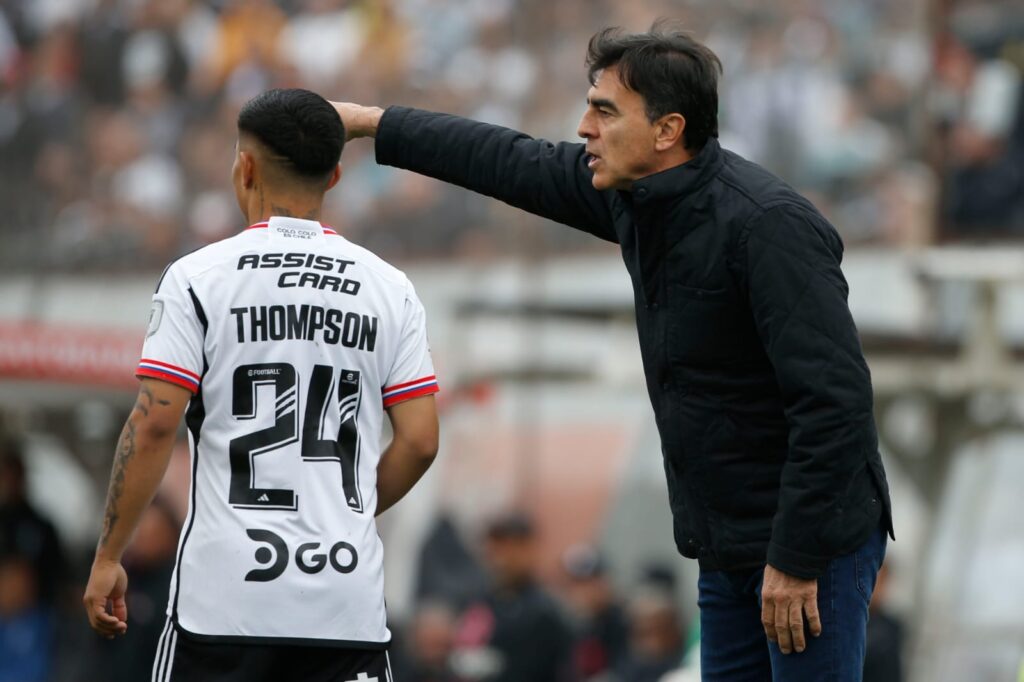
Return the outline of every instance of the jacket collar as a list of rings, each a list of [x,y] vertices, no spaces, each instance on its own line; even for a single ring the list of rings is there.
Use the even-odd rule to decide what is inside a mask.
[[[682,164],[642,178],[634,182],[632,190],[633,199],[642,201],[679,196],[689,194],[699,189],[716,175],[724,162],[724,155],[717,139],[709,138],[697,156]]]

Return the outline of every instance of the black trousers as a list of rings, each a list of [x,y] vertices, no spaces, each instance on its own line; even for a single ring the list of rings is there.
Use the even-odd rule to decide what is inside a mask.
[[[197,640],[184,636],[169,622],[158,647],[152,678],[153,682],[393,682],[387,650],[292,645],[217,643]]]

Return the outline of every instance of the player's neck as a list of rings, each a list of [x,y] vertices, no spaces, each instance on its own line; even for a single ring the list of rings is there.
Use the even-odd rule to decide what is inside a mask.
[[[267,221],[274,216],[296,218],[320,222],[321,212],[319,206],[315,209],[291,208],[277,205],[261,212],[251,212],[249,215],[250,224],[254,224]]]
[[[322,206],[322,198],[315,200],[306,200],[293,197],[284,198],[276,197],[269,193],[264,196],[262,193],[251,201],[248,207],[247,216],[250,224],[268,221],[271,216],[279,216],[297,218],[316,221],[320,222]]]

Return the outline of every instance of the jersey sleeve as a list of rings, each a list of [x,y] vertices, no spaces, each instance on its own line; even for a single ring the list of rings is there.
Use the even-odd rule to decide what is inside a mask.
[[[407,400],[436,393],[439,389],[430,353],[426,330],[426,321],[424,308],[410,285],[406,297],[401,336],[393,365],[388,373],[383,388],[383,406],[387,408]]]
[[[158,379],[184,387],[195,393],[199,390],[203,368],[203,356],[204,328],[202,307],[176,262],[167,268],[153,297],[150,319],[136,376]]]

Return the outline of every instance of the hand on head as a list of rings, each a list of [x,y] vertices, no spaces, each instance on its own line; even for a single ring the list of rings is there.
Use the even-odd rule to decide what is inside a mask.
[[[375,137],[383,110],[379,107],[367,107],[353,103],[331,101],[342,120],[346,135],[346,141],[363,137]]]

